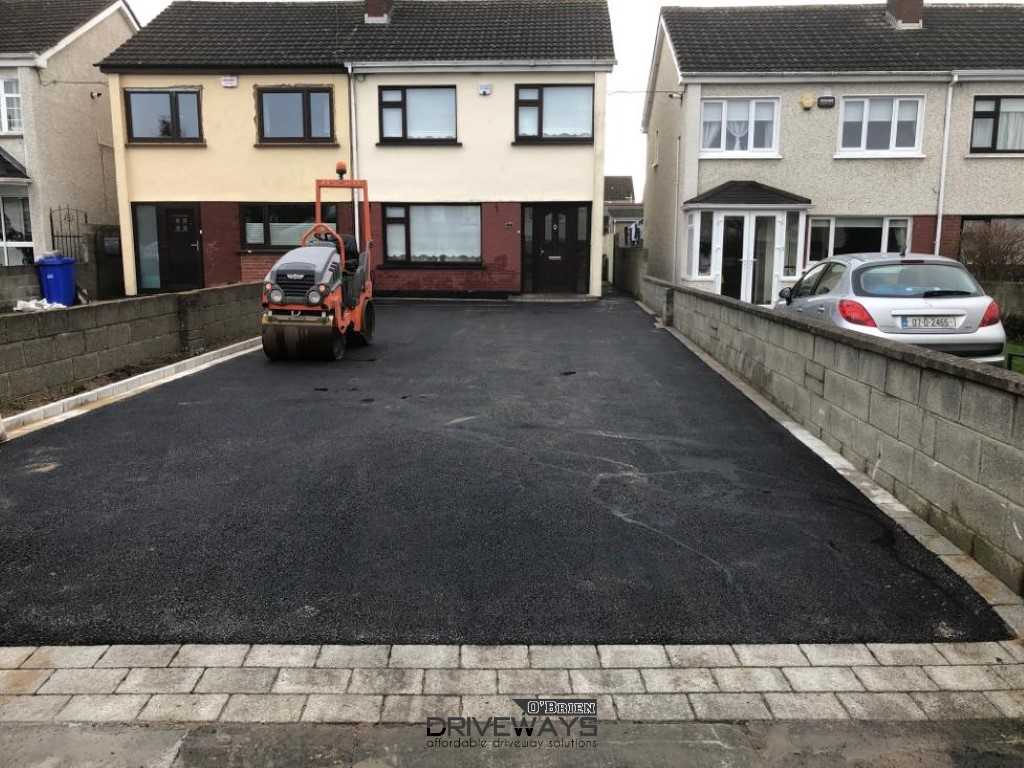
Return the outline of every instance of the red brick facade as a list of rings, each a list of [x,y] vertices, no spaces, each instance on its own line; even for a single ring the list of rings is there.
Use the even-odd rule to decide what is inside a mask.
[[[934,249],[936,224],[937,217],[932,215],[926,216],[913,216],[911,251],[918,253],[933,253]],[[962,216],[943,215],[940,243],[940,255],[957,258],[960,251],[960,244]]]
[[[375,290],[426,295],[435,294],[512,294],[520,292],[522,284],[521,207],[520,203],[482,203],[481,207],[482,265],[450,268],[438,267],[393,267],[384,265],[383,203],[372,203],[371,208],[373,223],[373,244],[371,248],[371,262],[374,272]],[[265,252],[246,250],[242,245],[238,202],[202,202],[201,209],[205,286],[211,286],[242,281],[261,281],[284,251]],[[353,205],[339,205],[338,228],[342,233],[355,232]]]
[[[243,279],[239,255],[240,226],[239,219],[239,207],[238,203],[213,202],[202,202],[200,206],[200,217],[202,232],[203,262],[205,287],[210,287],[238,282]]]
[[[522,255],[521,242],[521,205],[517,203],[481,203],[482,265],[473,267],[447,268],[430,266],[416,267],[393,267],[384,265],[383,204],[373,203],[371,207],[373,222],[373,246],[371,250],[375,290],[382,292],[399,292],[417,294],[507,294],[520,292]]]

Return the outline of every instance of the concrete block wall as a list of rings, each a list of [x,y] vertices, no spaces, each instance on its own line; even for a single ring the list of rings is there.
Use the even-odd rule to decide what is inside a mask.
[[[4,311],[13,307],[17,301],[35,299],[41,296],[39,279],[35,266],[0,267],[0,312]]]
[[[1024,585],[1024,376],[999,369],[786,316],[720,296],[645,278],[644,302],[691,341],[758,390],[800,424],[834,448],[1020,594]]]
[[[40,313],[0,315],[0,400],[15,400],[36,394],[64,394],[72,392],[86,381],[131,366],[140,366],[182,356],[191,356],[234,341],[259,335],[260,285],[256,283],[96,303]]]

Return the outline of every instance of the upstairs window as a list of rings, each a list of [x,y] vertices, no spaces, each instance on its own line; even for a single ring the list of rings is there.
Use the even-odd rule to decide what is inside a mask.
[[[149,90],[145,91],[127,91],[125,95],[127,106],[127,125],[129,140],[133,142],[192,142],[197,143],[202,141],[199,92],[194,90]]]
[[[544,142],[589,143],[593,141],[593,103],[594,95],[593,86],[587,85],[576,86],[572,85],[519,85],[516,89],[516,141],[525,143]]]
[[[920,152],[921,118],[923,99],[919,97],[857,97],[843,99],[840,147],[842,154],[875,154],[884,153],[903,154]]]
[[[1024,97],[976,97],[974,104],[971,153],[1008,152],[1024,153]]]
[[[706,153],[740,154],[777,153],[777,101],[773,99],[760,100],[744,99],[707,99],[702,102],[701,152]]]
[[[435,143],[452,144],[457,143],[456,88],[452,86],[408,87],[389,87],[379,88],[380,130],[380,143]]]
[[[19,82],[16,78],[0,80],[0,133],[19,133],[23,130],[22,109]]]
[[[286,142],[311,142],[332,143],[334,139],[333,110],[333,91],[328,88],[299,88],[295,89],[259,89],[259,109],[260,143]]]

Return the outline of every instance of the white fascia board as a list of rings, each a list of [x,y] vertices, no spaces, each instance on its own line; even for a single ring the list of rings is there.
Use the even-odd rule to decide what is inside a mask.
[[[648,129],[651,111],[653,107],[657,77],[657,72],[660,60],[660,52],[659,43],[668,45],[672,60],[676,70],[678,84],[683,85],[683,77],[680,71],[678,59],[663,17],[659,15],[659,24],[655,42],[647,89],[644,111],[641,124],[641,131],[646,134]]]
[[[690,72],[682,73],[682,81],[687,83],[716,84],[732,84],[755,83],[764,84],[787,83],[828,82],[948,82],[952,74],[952,69],[942,71],[886,72],[776,72],[754,73],[712,73]]]
[[[344,62],[351,74],[379,74],[401,72],[446,72],[457,71],[492,72],[563,71],[592,72],[611,72],[615,62],[614,58],[597,60],[528,60],[486,61],[420,61]]]
[[[960,81],[1024,81],[1024,70],[1019,70],[1008,69],[1006,70],[957,70],[956,75]]]
[[[107,8],[76,29],[52,47],[37,56],[33,64],[36,68],[46,68],[49,58],[58,53],[111,16],[118,12],[122,13],[132,28],[134,32],[138,32],[139,28],[132,13],[122,0],[117,0]]]
[[[680,207],[684,210],[741,210],[764,211],[776,211],[807,210],[813,207],[813,204],[788,204],[784,205],[726,204],[704,203],[685,203]]]
[[[11,54],[0,54],[0,68],[32,67],[36,66],[37,54],[30,52]]]

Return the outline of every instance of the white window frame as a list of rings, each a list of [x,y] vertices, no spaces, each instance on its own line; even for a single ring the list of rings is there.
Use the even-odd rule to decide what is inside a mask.
[[[735,158],[754,158],[775,159],[779,158],[779,139],[781,131],[781,99],[777,97],[710,97],[701,99],[697,140],[698,154],[699,159]],[[746,102],[748,106],[748,148],[744,150],[725,150],[728,115],[728,106],[729,102]],[[753,143],[756,106],[760,103],[771,103],[773,110],[773,121],[772,144],[767,148],[754,148]],[[704,111],[707,104],[721,104],[722,113],[719,148],[704,148],[703,142]]]
[[[24,101],[20,89],[20,84],[18,76],[7,78],[0,78],[0,134],[9,135],[19,135],[23,133],[24,129],[25,116],[24,111]],[[19,105],[20,118],[21,124],[14,128],[11,127],[7,104],[7,99],[12,98],[12,96],[18,99]],[[6,83],[11,82],[17,84],[18,90],[16,94],[6,94]]]
[[[803,260],[807,268],[814,264],[818,264],[834,256],[835,236],[837,218],[882,218],[882,233],[878,252],[888,254],[887,247],[891,223],[895,221],[907,221],[906,231],[907,253],[911,251],[913,228],[913,215],[893,215],[891,216],[807,216],[807,235],[803,255]],[[810,234],[813,228],[814,222],[827,221],[829,225],[829,241],[827,254],[820,260],[812,261],[810,257],[811,239]]]
[[[11,266],[22,266],[21,262],[11,264],[11,260],[8,256],[8,248],[34,248],[33,241],[7,241],[6,222],[2,212],[4,201],[13,200],[28,200],[27,195],[23,196],[15,196],[0,196],[0,267]],[[31,218],[31,203],[29,203],[29,215]],[[31,227],[31,219],[29,223]]]
[[[873,94],[842,96],[837,135],[835,158],[891,158],[895,157],[914,158],[923,158],[922,142],[925,119],[926,97],[922,95]],[[893,111],[891,119],[889,149],[866,149],[866,143],[870,109],[871,99],[893,99]],[[916,102],[918,108],[914,147],[895,147],[900,102]],[[863,103],[864,107],[859,148],[843,147],[843,133],[848,105],[855,102]]]

